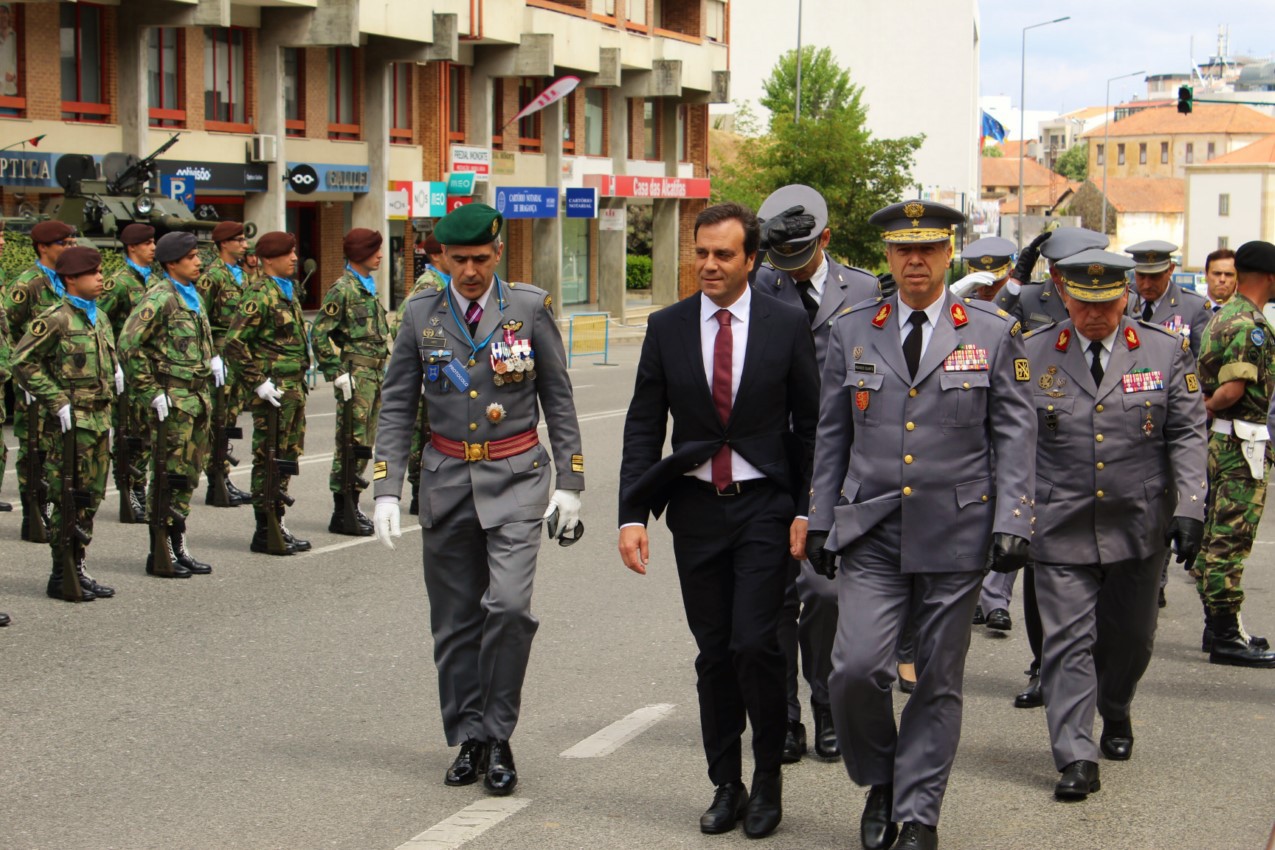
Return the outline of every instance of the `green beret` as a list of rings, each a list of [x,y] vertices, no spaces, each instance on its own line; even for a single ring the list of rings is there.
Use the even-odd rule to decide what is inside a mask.
[[[476,246],[490,244],[498,238],[503,221],[503,218],[497,210],[485,204],[471,203],[459,207],[441,219],[435,226],[434,235],[443,246]]]

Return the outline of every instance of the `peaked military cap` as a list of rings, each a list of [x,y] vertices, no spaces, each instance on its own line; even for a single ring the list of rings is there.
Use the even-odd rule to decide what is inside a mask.
[[[59,257],[55,264],[57,274],[62,277],[75,277],[96,272],[102,264],[102,256],[95,248],[79,246],[66,248]]]
[[[1050,237],[1041,246],[1041,254],[1052,263],[1057,263],[1083,251],[1094,249],[1104,249],[1110,244],[1107,235],[1083,228],[1063,227],[1054,231]]]
[[[986,237],[966,245],[962,252],[962,258],[972,271],[990,272],[997,280],[1007,276],[1012,267],[1013,257],[1017,249],[1015,243],[1000,237]]]
[[[1171,255],[1180,247],[1164,240],[1148,240],[1124,248],[1125,252],[1131,254],[1135,263],[1135,271],[1146,274],[1156,274],[1166,271],[1171,265]]]
[[[769,246],[766,257],[773,267],[782,271],[792,271],[800,269],[809,263],[818,248],[819,238],[828,224],[827,204],[821,194],[811,187],[800,184],[792,184],[780,188],[767,197],[758,212],[758,217],[764,220],[780,215],[792,207],[799,206],[804,207],[804,213],[815,218],[814,228],[808,236]]]
[[[498,238],[503,221],[501,214],[489,205],[478,203],[471,203],[459,207],[442,218],[435,227],[434,234],[440,243],[445,246],[477,246],[490,244]]]
[[[120,233],[119,240],[123,245],[128,246],[142,244],[155,238],[155,228],[149,225],[138,223],[132,223],[123,228]]]
[[[179,231],[174,231],[166,234],[159,239],[156,246],[155,259],[159,264],[177,262],[198,248],[198,240],[192,233]]]
[[[869,222],[884,229],[883,240],[888,243],[927,243],[947,241],[951,236],[953,225],[965,223],[966,217],[957,210],[934,201],[911,200],[893,204],[878,211],[870,217]]]
[[[1089,249],[1057,262],[1056,266],[1063,279],[1067,294],[1080,301],[1096,303],[1116,300],[1128,291],[1127,273],[1134,265],[1133,261],[1124,255],[1098,249]]]
[[[1251,241],[1243,244],[1236,250],[1234,259],[1237,271],[1275,274],[1275,245],[1264,241]]]

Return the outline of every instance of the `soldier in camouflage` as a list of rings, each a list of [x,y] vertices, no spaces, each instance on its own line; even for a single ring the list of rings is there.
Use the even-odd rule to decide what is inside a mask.
[[[238,365],[225,356],[226,338],[231,321],[238,311],[244,289],[255,281],[246,266],[248,244],[242,223],[228,220],[219,222],[213,231],[212,238],[219,255],[203,273],[197,284],[205,313],[212,329],[214,353],[223,358],[233,379],[238,377]],[[213,392],[213,404],[226,406],[225,425],[233,427],[246,402],[244,387],[238,380],[227,381],[225,389]],[[227,477],[226,486],[229,495],[231,508],[251,502],[250,494],[234,486]],[[205,500],[205,504],[214,504],[211,482]],[[226,472],[229,473],[229,463],[225,462]],[[213,462],[209,451],[208,462]]]
[[[88,492],[88,503],[77,511],[76,522],[88,537],[83,545],[86,550],[91,539],[94,515],[104,495],[109,457],[110,407],[124,385],[109,321],[98,312],[96,299],[102,291],[101,256],[94,248],[68,247],[55,262],[59,284],[65,286],[65,299],[36,316],[14,350],[13,373],[24,390],[36,399],[27,412],[46,414],[46,433],[75,431],[77,467],[69,469],[62,457],[62,439],[50,440],[44,471],[50,487],[53,567],[46,594],[69,601],[86,601],[114,596],[114,588],[98,583],[86,571],[83,556],[76,559],[80,593],[67,597],[62,584],[63,543],[56,530],[60,528],[62,487],[75,486]]]
[[[222,358],[213,352],[211,328],[195,286],[202,264],[195,235],[173,231],[159,240],[155,256],[164,272],[129,317],[119,341],[132,394],[138,403],[145,403],[158,422],[167,422],[166,457],[155,456],[153,474],[185,475],[186,488],[170,490],[170,506],[181,516],[166,520],[174,571],[162,577],[186,578],[193,574],[211,574],[212,567],[195,559],[188,551],[186,536],[191,497],[208,451],[212,408],[211,387],[224,384],[225,372]],[[147,572],[160,575],[150,563]]]
[[[267,405],[278,408],[279,434],[278,459],[297,461],[303,450],[305,428],[306,374],[310,365],[306,329],[298,292],[293,291],[297,259],[295,236],[277,231],[260,236],[255,249],[262,262],[262,279],[245,290],[238,309],[231,320],[226,340],[225,359],[232,362],[245,387],[252,387],[253,440],[252,501],[256,518],[256,529],[250,549],[256,552],[268,552],[265,481],[266,473]],[[290,554],[311,549],[310,542],[296,537],[284,527],[282,532]],[[282,476],[281,488],[286,494],[289,476]],[[284,504],[277,507],[280,518],[286,513]]]
[[[380,407],[382,383],[389,354],[390,335],[386,312],[377,297],[375,281],[371,274],[382,264],[382,234],[366,228],[355,228],[344,237],[343,247],[347,262],[345,273],[328,290],[312,331],[312,340],[316,361],[325,378],[334,384],[337,399],[336,442],[329,482],[335,508],[328,528],[331,533],[344,533],[344,511],[346,495],[343,491],[342,447],[348,439],[360,446],[373,447],[376,434],[376,422]],[[354,511],[359,523],[357,536],[372,536],[372,523],[355,503]],[[367,460],[360,460],[355,471],[358,493],[368,486],[363,476]],[[346,405],[353,405],[352,434],[345,434]]]
[[[125,264],[105,279],[102,296],[98,300],[100,310],[108,316],[115,338],[119,340],[126,320],[145,294],[151,280],[151,268],[155,255],[155,228],[134,222],[124,228],[119,238],[125,249]],[[150,443],[144,423],[148,420],[147,409],[144,405],[139,409],[130,396],[125,393],[113,408],[112,418],[115,431],[115,478],[121,499],[129,498],[133,523],[146,523],[146,498],[145,477],[134,481],[129,471],[120,465],[120,441],[127,436],[141,438],[141,449],[130,459],[137,470],[144,471],[150,463]]]
[[[410,515],[418,515],[421,470],[424,447],[430,439],[430,432],[427,407],[422,396],[418,412],[417,420],[409,451],[407,478],[411,486]],[[418,277],[409,293],[408,298],[422,291],[442,291],[450,281],[446,263],[446,255],[436,237],[431,233],[425,241],[424,248],[429,260],[422,274]]]
[[[2,306],[0,306],[0,390],[8,382],[10,375],[11,344],[10,344],[7,318]],[[2,483],[8,457],[7,448],[3,439],[3,432],[0,427],[0,480]],[[0,426],[5,423],[5,406],[0,393]],[[12,512],[12,504],[0,500],[0,512]],[[3,238],[0,234],[0,250],[3,246]]]
[[[1275,244],[1250,241],[1236,250],[1237,292],[1205,326],[1200,344],[1199,374],[1206,397],[1206,407],[1213,416],[1209,443],[1208,470],[1211,499],[1206,522],[1205,545],[1192,570],[1205,610],[1205,628],[1202,643],[1211,663],[1268,668],[1275,667],[1275,655],[1266,639],[1248,636],[1238,618],[1245,597],[1241,584],[1244,562],[1249,556],[1266,499],[1266,466],[1273,460],[1266,421],[1275,377],[1275,336],[1261,309],[1275,294]]]

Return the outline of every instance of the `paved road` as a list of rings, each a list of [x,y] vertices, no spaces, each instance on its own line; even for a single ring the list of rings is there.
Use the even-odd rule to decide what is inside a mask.
[[[494,802],[477,786],[450,790],[440,780],[452,754],[442,741],[416,532],[408,531],[396,551],[327,534],[326,473],[334,423],[331,391],[325,384],[312,393],[308,447],[288,524],[317,547],[311,555],[277,559],[248,553],[252,512],[197,507],[191,522],[191,549],[216,566],[213,576],[166,582],[143,575],[145,528],[115,523],[115,497],[108,497],[92,549],[91,570],[120,591],[117,598],[76,607],[44,598],[48,552],[18,540],[18,514],[0,515],[0,606],[16,619],[0,637],[0,847],[68,850],[220,848],[444,848],[473,833],[467,848],[716,848],[754,846],[741,835],[702,837],[696,820],[711,796],[699,743],[690,636],[682,613],[668,533],[655,525],[651,574],[644,579],[624,571],[614,550],[615,495],[624,410],[631,390],[637,347],[613,350],[614,366],[579,364],[573,369],[587,457],[586,537],[575,547],[542,549],[535,609],[541,622],[515,745],[522,783],[514,797]],[[1153,663],[1135,704],[1136,756],[1129,763],[1102,763],[1104,789],[1082,805],[1052,801],[1053,772],[1042,711],[1015,710],[1009,699],[1025,682],[1026,644],[1020,625],[1005,639],[976,628],[968,665],[964,735],[940,827],[943,848],[1263,848],[1274,818],[1275,673],[1209,666],[1198,651],[1200,617],[1192,588],[1175,571]],[[855,848],[863,793],[851,786],[841,765],[807,761],[786,769],[785,820],[765,846],[775,848]],[[1266,534],[1250,567],[1250,629],[1275,633],[1275,540]],[[607,755],[565,759],[568,749],[598,750],[596,733],[651,705],[649,725],[627,730],[632,737]],[[1,491],[15,500],[12,470]],[[246,463],[235,479],[246,488]]]

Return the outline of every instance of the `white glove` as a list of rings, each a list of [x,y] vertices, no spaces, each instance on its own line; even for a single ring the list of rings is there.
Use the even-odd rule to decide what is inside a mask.
[[[278,390],[270,379],[268,379],[257,387],[255,391],[258,396],[263,400],[268,402],[277,408],[280,407],[280,400],[283,395],[282,391]]]
[[[210,365],[215,387],[219,388],[225,385],[226,378],[226,369],[222,358],[218,355],[214,355],[210,361]]]
[[[118,395],[122,395],[124,391],[125,381],[125,376],[121,366],[117,364],[114,375],[115,387]]]
[[[991,273],[983,271],[977,271],[971,273],[951,284],[950,289],[954,297],[963,298],[972,294],[978,287],[992,285],[996,279]]]
[[[169,402],[165,393],[161,392],[154,397],[151,401],[150,406],[156,411],[158,420],[162,423],[166,418],[169,411]]]
[[[57,416],[60,422],[61,430],[64,434],[73,428],[73,419],[72,408],[70,404],[66,404],[58,410]]]
[[[376,497],[373,519],[374,528],[377,539],[390,549],[396,549],[393,539],[403,536],[400,526],[400,506],[398,497],[386,495]]]
[[[333,382],[335,389],[341,396],[343,400],[348,402],[352,397],[355,386],[354,380],[351,374],[347,372],[343,372],[336,377]]]
[[[569,533],[576,527],[580,520],[581,501],[579,491],[563,490],[555,490],[542,519],[549,520],[556,510],[558,514],[556,529],[551,522],[550,532],[551,536],[556,536]]]

